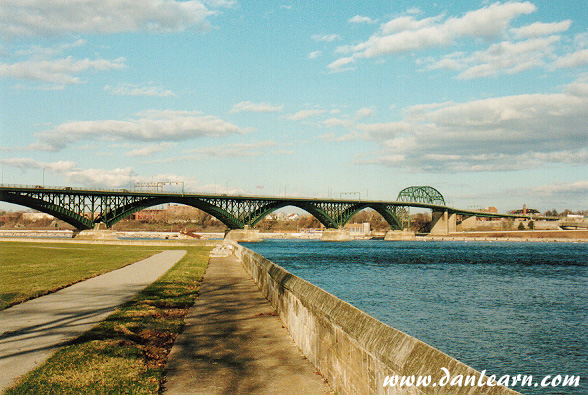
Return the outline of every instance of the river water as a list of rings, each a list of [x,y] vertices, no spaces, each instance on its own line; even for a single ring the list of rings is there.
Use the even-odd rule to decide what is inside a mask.
[[[580,387],[512,388],[524,394],[588,394],[588,243],[461,242],[439,241],[394,242],[376,241],[332,242],[289,240],[270,240],[259,243],[244,244],[287,270],[337,296],[387,324],[421,340],[480,371],[486,370],[488,375],[532,375],[535,383],[547,375],[581,375]]]

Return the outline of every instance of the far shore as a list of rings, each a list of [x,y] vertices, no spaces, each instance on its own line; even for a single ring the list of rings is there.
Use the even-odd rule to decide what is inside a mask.
[[[476,231],[451,233],[447,235],[418,235],[411,239],[415,241],[501,241],[524,242],[588,242],[588,230],[537,230],[535,231]],[[221,232],[193,232],[193,237],[177,232],[124,231],[115,232],[117,240],[175,240],[179,241],[202,240],[222,240],[225,234]],[[74,232],[70,230],[33,230],[19,229],[17,230],[0,230],[0,239],[15,238],[38,239],[73,239]],[[322,233],[317,231],[312,233],[300,232],[277,232],[271,233],[259,232],[260,239],[295,239],[299,240],[308,239],[320,240]],[[366,240],[372,238],[379,239],[383,238],[383,234],[370,235],[362,234],[352,235],[358,240]]]

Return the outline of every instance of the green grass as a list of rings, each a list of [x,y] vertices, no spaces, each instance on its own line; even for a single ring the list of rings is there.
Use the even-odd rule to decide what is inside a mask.
[[[199,284],[208,264],[208,258],[211,247],[180,247],[188,251],[185,257],[163,276],[140,293],[132,300],[122,306],[104,321],[57,352],[43,364],[20,379],[18,383],[7,391],[5,395],[47,394],[157,394],[163,381],[163,373],[169,352],[176,337],[182,330],[185,315],[197,296]]]
[[[10,306],[48,293],[88,278],[114,270],[148,257],[162,251],[162,248],[143,246],[103,245],[87,244],[51,243],[19,242],[0,242],[0,311]]]

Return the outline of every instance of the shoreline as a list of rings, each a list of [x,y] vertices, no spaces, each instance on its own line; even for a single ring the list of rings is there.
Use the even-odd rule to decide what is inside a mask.
[[[407,241],[457,241],[514,242],[588,242],[588,230],[537,230],[535,231],[493,231],[459,232],[443,235],[428,235],[416,236]],[[110,241],[128,242],[137,241],[144,243],[149,242],[163,242],[176,241],[188,243],[202,240],[219,241],[224,239],[224,233],[202,232],[194,233],[197,237],[191,237],[175,232],[123,231],[125,232],[116,232],[116,238]],[[11,240],[15,239],[28,240],[57,240],[82,242],[87,240],[73,238],[74,232],[69,230],[0,230],[0,240]],[[260,239],[320,240],[322,232],[307,233],[299,232],[285,232],[265,233],[259,232]],[[355,240],[379,239],[379,237],[371,237],[364,235],[358,235]]]

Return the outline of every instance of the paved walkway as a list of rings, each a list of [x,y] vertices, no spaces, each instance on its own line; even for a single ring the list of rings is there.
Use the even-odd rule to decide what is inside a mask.
[[[130,299],[138,292],[161,276],[185,255],[186,251],[182,250],[165,251],[131,265],[78,283],[54,293],[19,304],[0,312],[0,393],[14,382],[17,378],[31,370],[46,359],[63,343],[76,337],[101,321],[114,311],[116,307]]]
[[[333,393],[307,359],[301,353],[269,303],[235,257],[216,257],[212,256],[200,290],[200,295],[188,315],[184,332],[176,339],[169,358],[164,394],[170,395],[273,394],[320,395]]]

